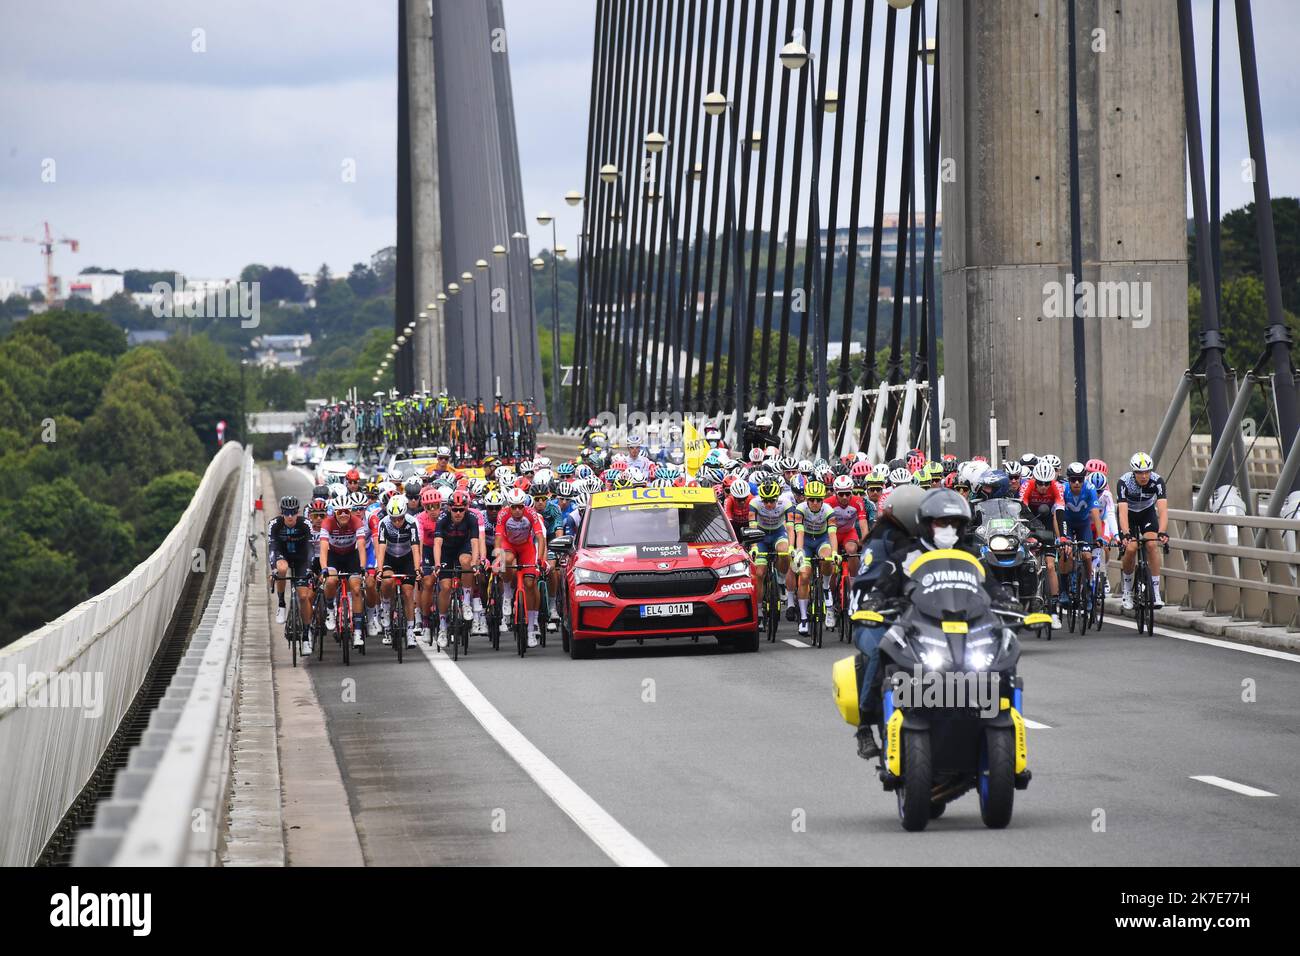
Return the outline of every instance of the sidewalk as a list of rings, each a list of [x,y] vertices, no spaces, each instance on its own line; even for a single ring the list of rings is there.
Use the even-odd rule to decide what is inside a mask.
[[[1199,610],[1168,606],[1154,612],[1157,625],[1192,631],[1216,638],[1259,647],[1296,653],[1300,653],[1300,632],[1289,632],[1283,626],[1266,626],[1257,622],[1234,620],[1227,616],[1208,616]],[[1106,602],[1106,615],[1121,617],[1121,601],[1117,598],[1108,598]],[[1131,611],[1127,619],[1132,620]]]

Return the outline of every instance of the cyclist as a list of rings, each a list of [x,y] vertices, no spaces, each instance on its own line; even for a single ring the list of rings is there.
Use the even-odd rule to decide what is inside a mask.
[[[466,584],[466,577],[482,557],[483,528],[477,516],[469,511],[469,497],[463,490],[452,493],[447,510],[437,518],[431,550],[426,543],[425,554],[431,566],[438,569],[439,586],[438,601],[439,627],[436,641],[439,647],[446,647],[448,642],[447,614],[451,595],[451,578],[457,578],[462,592],[462,615],[465,620],[473,619],[472,589]]]
[[[1104,545],[1108,545],[1118,536],[1118,525],[1116,504],[1107,482],[1107,467],[1105,462],[1099,459],[1091,459],[1085,466],[1087,473],[1085,481],[1094,491],[1097,496],[1101,518],[1101,540]],[[1094,569],[1105,571],[1107,567],[1107,548],[1101,547],[1094,554]],[[1109,595],[1109,579],[1106,579],[1106,588]]]
[[[1055,469],[1048,460],[1038,460],[1032,469],[1030,479],[1022,484],[1020,499],[1030,516],[1036,537],[1044,546],[1060,538],[1062,531],[1060,524],[1060,515],[1064,508],[1063,492],[1055,477]],[[1056,609],[1059,601],[1059,580],[1054,556],[1045,548],[1044,560],[1046,565],[1049,594],[1048,604],[1054,629],[1059,629],[1061,625]]]
[[[556,555],[549,551],[549,544],[560,532],[563,525],[564,515],[559,505],[551,496],[553,489],[551,479],[538,477],[530,487],[529,492],[533,499],[532,506],[542,520],[546,533],[549,572],[547,576],[548,602],[548,630],[552,631],[558,629],[558,615],[556,611],[556,596],[560,588],[559,565]]]
[[[1073,556],[1069,542],[1072,538],[1084,542],[1080,562],[1091,568],[1091,546],[1095,538],[1095,531],[1101,528],[1100,505],[1094,491],[1085,481],[1086,473],[1084,464],[1077,461],[1069,464],[1065,471],[1066,485],[1063,495],[1064,506],[1061,513],[1063,535],[1060,541],[1059,574],[1068,575],[1073,567]],[[1068,606],[1070,596],[1063,592],[1060,599],[1062,605]]]
[[[847,571],[850,576],[856,575],[858,567],[858,556],[862,541],[868,533],[871,517],[875,512],[874,505],[864,501],[855,495],[851,475],[840,475],[833,480],[834,498],[829,502],[837,530],[837,545],[844,558]]]
[[[783,584],[790,565],[789,527],[791,502],[781,483],[773,479],[768,479],[759,485],[757,499],[751,498],[749,527],[763,531],[764,537],[755,543],[753,552],[756,568],[756,586],[761,596],[769,563],[775,555],[775,566]],[[787,608],[793,609],[793,596],[787,592],[785,597]],[[760,608],[761,615],[766,609]]]
[[[752,490],[750,484],[745,479],[737,477],[730,483],[728,495],[723,503],[723,511],[739,540],[741,530],[749,526],[751,513]]]
[[[364,548],[367,535],[366,523],[359,510],[365,506],[365,496],[358,494],[344,497],[336,501],[333,513],[327,516],[322,525],[320,540],[320,566],[331,571],[323,587],[327,604],[326,629],[332,631],[347,626],[347,622],[337,622],[334,603],[339,577],[345,577],[352,602],[352,621],[353,643],[356,648],[365,647],[362,633],[363,611],[361,584],[362,567],[359,547]]]
[[[300,651],[304,655],[311,654],[311,636],[310,632],[312,589],[308,581],[311,560],[310,545],[313,534],[311,526],[301,516],[299,499],[293,495],[286,495],[280,499],[280,516],[270,522],[267,532],[268,561],[273,575],[279,578],[275,583],[278,604],[276,624],[284,624],[287,616],[285,600],[285,578],[290,576],[294,579],[302,621],[306,625]]]
[[[546,572],[545,546],[546,534],[541,518],[528,504],[527,495],[521,489],[513,488],[506,495],[505,505],[497,519],[496,538],[500,551],[499,573],[503,574],[503,618],[507,624],[513,616],[514,580],[513,571],[515,564],[534,567],[525,572],[525,601],[527,612],[527,646],[532,649],[538,645],[537,622],[537,609],[538,599],[537,576]]]
[[[825,504],[826,488],[822,482],[813,480],[806,482],[804,489],[804,501],[795,507],[792,514],[795,537],[794,554],[798,563],[799,623],[798,633],[806,636],[809,632],[808,611],[813,560],[822,560],[823,593],[820,597],[826,610],[832,607],[830,586],[833,570],[832,556],[836,553],[836,528],[831,509]]]
[[[1153,461],[1146,452],[1137,452],[1130,460],[1131,470],[1119,478],[1116,499],[1120,537],[1126,542],[1122,563],[1122,600],[1125,611],[1133,608],[1132,586],[1139,538],[1145,539],[1152,582],[1152,602],[1155,609],[1164,606],[1160,594],[1160,552],[1155,545],[1157,540],[1161,543],[1167,543],[1167,495],[1163,478],[1153,470]]]
[[[362,479],[359,470],[353,466],[345,475],[345,486],[349,494],[354,494],[362,492]]]
[[[418,521],[408,515],[404,497],[393,495],[385,507],[385,515],[378,525],[378,542],[376,546],[376,565],[380,568],[383,577],[382,590],[382,620],[387,621],[391,614],[391,604],[396,585],[392,575],[400,575],[403,579],[401,584],[406,612],[406,647],[415,648],[417,641],[416,605],[414,600],[419,577],[413,556],[419,552],[420,540]],[[390,634],[385,633],[382,643],[391,644]]]

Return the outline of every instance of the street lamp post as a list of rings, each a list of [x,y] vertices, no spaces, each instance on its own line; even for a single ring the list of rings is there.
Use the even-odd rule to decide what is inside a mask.
[[[716,117],[729,112],[731,143],[731,161],[732,173],[727,189],[724,232],[730,228],[732,246],[733,297],[731,338],[732,370],[735,386],[734,431],[738,447],[741,443],[748,370],[746,359],[749,347],[744,335],[747,324],[745,313],[746,305],[743,254],[743,223],[736,207],[734,187],[735,167],[739,152],[738,110],[720,92],[710,92],[704,97],[703,108],[708,115]]]
[[[551,414],[554,428],[560,428],[561,409],[562,403],[560,397],[561,388],[560,381],[560,334],[558,314],[558,250],[557,229],[554,217],[544,211],[537,216],[538,223],[542,226],[551,225],[553,239],[552,254],[552,377]],[[535,269],[541,260],[534,260]]]
[[[466,271],[461,274],[461,281],[471,288],[472,298],[472,318],[474,329],[475,352],[474,357],[474,384],[476,401],[481,401],[482,397],[481,384],[481,367],[480,324],[477,307],[477,285],[471,272]]]
[[[813,150],[810,221],[811,239],[808,252],[810,259],[808,271],[810,287],[808,297],[809,309],[808,314],[814,337],[814,356],[816,375],[816,396],[818,448],[820,457],[829,459],[829,417],[826,350],[818,308],[817,280],[820,254],[819,185],[819,170],[821,150],[821,124],[814,114],[812,125]],[[815,57],[796,40],[784,45],[779,56],[784,67],[793,71],[798,70],[807,65],[811,71],[809,89],[813,111],[817,108],[816,94],[817,78]],[[848,361],[848,356],[841,356],[841,361]]]
[[[487,271],[489,292],[486,305],[487,314],[485,323],[490,342],[489,346],[491,365],[491,370],[489,382],[491,392],[494,397],[501,394],[500,376],[498,370],[495,343],[495,324],[493,307],[496,294],[495,281],[491,261],[480,259],[475,263],[479,269]],[[492,250],[493,259],[498,255],[504,255],[504,247],[497,245]]]

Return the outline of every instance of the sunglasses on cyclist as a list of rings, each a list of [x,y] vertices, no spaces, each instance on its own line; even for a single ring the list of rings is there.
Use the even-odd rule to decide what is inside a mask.
[[[462,507],[458,508],[457,507],[453,507],[449,509],[452,514],[460,514],[465,513],[466,509]]]

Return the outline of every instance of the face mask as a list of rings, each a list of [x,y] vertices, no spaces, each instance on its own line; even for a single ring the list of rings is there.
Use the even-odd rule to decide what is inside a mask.
[[[959,536],[957,529],[950,527],[938,527],[934,529],[934,540],[937,547],[942,548],[950,548],[957,544]]]

